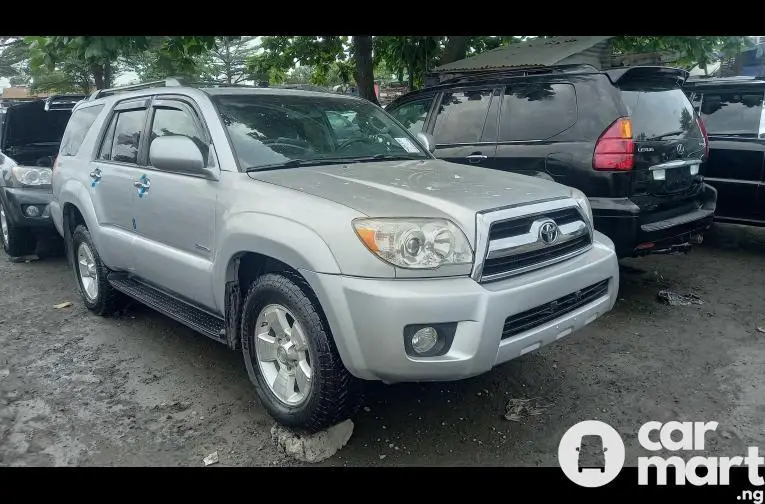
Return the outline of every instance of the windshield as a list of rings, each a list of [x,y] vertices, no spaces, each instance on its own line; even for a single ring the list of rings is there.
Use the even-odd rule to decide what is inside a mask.
[[[430,157],[418,143],[380,108],[369,102],[340,97],[281,94],[251,94],[247,95],[221,95],[214,97],[223,122],[229,133],[235,153],[243,170],[265,169],[284,165],[315,164],[343,162],[373,158],[389,159],[425,159]]]

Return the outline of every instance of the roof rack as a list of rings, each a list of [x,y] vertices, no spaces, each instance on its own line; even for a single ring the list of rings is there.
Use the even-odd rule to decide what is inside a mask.
[[[189,86],[190,84],[184,79],[180,77],[169,77],[163,80],[154,81],[117,87],[97,90],[91,94],[88,100],[91,101],[106,96],[112,95],[117,93],[126,92],[157,87],[170,87]]]
[[[56,110],[71,110],[77,103],[86,98],[86,95],[53,95],[45,99],[44,109],[45,111]]]
[[[542,74],[561,73],[592,72],[598,70],[595,66],[587,64],[573,64],[571,65],[533,66],[494,68],[470,69],[450,71],[444,71],[430,74],[432,84],[425,86],[427,87],[464,82],[469,82],[477,79],[497,77],[512,77]],[[451,76],[443,78],[440,76]]]

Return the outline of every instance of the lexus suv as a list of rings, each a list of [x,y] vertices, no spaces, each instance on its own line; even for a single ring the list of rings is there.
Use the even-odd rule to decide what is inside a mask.
[[[428,135],[413,136],[380,108],[361,98],[300,90],[234,87],[200,88],[172,79],[158,83],[99,91],[76,107],[65,136],[78,140],[58,156],[53,174],[52,220],[64,238],[84,305],[97,314],[111,314],[126,297],[133,298],[242,353],[248,374],[266,409],[283,424],[315,431],[350,417],[359,405],[363,380],[391,382],[453,380],[473,376],[571,334],[613,308],[618,289],[618,264],[611,240],[593,229],[589,201],[580,191],[549,181],[441,161],[432,157]]]
[[[51,186],[51,171],[54,158],[57,154],[74,105],[86,96],[70,95],[57,95],[50,98],[15,104],[3,109],[0,118],[0,231],[0,240],[6,253],[13,258],[36,253],[41,257],[59,249],[61,240],[51,220],[48,206],[52,197]]]
[[[704,182],[699,169],[709,147],[705,132],[681,86],[688,74],[684,70],[662,67],[628,67],[602,71],[586,65],[561,66],[445,75],[437,85],[402,96],[385,108],[413,133],[425,132],[434,135],[436,158],[488,169],[514,172],[549,179],[580,189],[591,199],[595,228],[613,239],[619,257],[688,251],[713,221],[718,193]]]

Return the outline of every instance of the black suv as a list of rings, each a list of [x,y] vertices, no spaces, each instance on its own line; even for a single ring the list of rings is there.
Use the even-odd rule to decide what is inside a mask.
[[[717,195],[715,190],[703,182],[699,169],[708,145],[703,127],[681,87],[688,75],[684,70],[662,67],[631,67],[600,71],[588,64],[507,71],[490,71],[454,76],[434,86],[402,96],[385,108],[414,133],[423,132],[434,137],[436,156],[450,161],[544,177],[581,190],[590,198],[596,228],[614,240],[618,256],[623,257],[689,250],[692,243],[699,242],[714,218]]]
[[[710,141],[710,151],[708,159],[702,165],[701,170],[706,179],[718,192],[718,206],[715,220],[765,226],[765,115],[763,111],[763,99],[765,95],[765,78],[743,77],[727,78],[708,78],[688,79],[684,87],[708,132]]]
[[[63,243],[52,222],[48,206],[52,198],[51,181],[53,162],[58,153],[64,132],[75,104],[86,96],[82,95],[56,95],[48,98],[13,104],[5,109],[0,116],[0,232],[0,240],[6,253],[12,257],[23,256],[35,253],[40,256],[61,251]]]

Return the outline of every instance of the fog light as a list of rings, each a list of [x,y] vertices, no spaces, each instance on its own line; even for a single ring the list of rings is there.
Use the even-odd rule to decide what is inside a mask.
[[[31,206],[27,206],[25,212],[27,216],[31,217],[35,217],[39,216],[40,212],[38,207],[33,205],[29,205]]]
[[[425,327],[415,332],[411,341],[413,350],[419,354],[423,354],[427,353],[435,347],[438,342],[438,332],[432,327]]]

